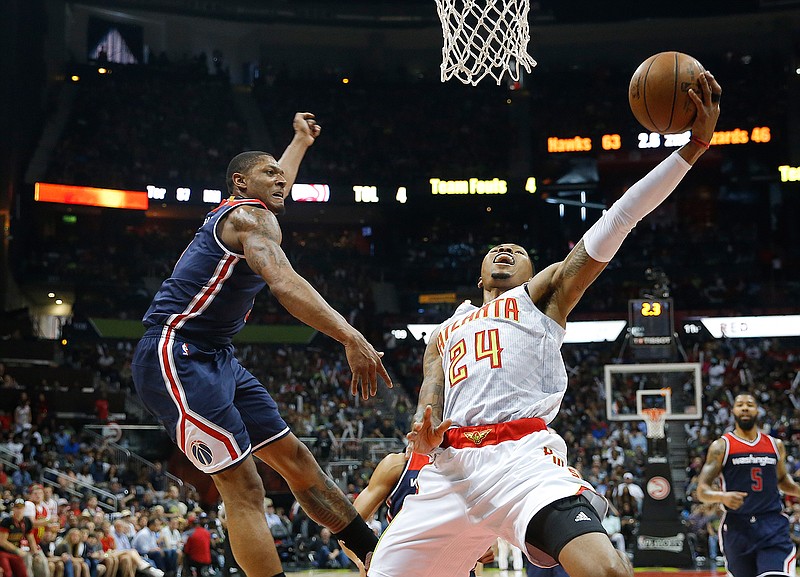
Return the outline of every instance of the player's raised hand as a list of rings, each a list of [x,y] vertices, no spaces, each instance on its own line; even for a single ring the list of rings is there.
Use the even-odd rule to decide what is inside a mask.
[[[295,135],[304,138],[305,142],[308,146],[311,146],[319,135],[321,131],[322,127],[316,122],[314,114],[307,112],[299,112],[295,114],[293,121],[293,127],[295,131]]]
[[[698,81],[700,91],[700,95],[692,89],[689,90],[689,96],[695,105],[697,112],[692,128],[692,135],[705,142],[711,142],[720,112],[720,107],[719,103],[721,98],[722,88],[710,72],[705,71],[700,74]]]
[[[748,494],[744,492],[730,491],[724,493],[722,499],[722,504],[727,508],[733,510],[739,509],[742,505]]]
[[[363,400],[377,394],[377,376],[381,377],[390,389],[394,386],[381,360],[384,353],[376,351],[359,332],[357,337],[345,345],[346,357],[352,373],[351,388],[351,394],[357,397],[360,389]]]
[[[427,405],[423,414],[423,418],[422,422],[416,421],[413,423],[411,432],[406,435],[414,453],[429,454],[441,444],[444,438],[445,433],[453,423],[449,418],[436,427],[433,426],[432,415],[432,405]]]

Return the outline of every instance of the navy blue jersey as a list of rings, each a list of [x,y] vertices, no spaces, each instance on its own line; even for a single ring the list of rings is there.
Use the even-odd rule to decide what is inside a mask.
[[[401,510],[405,498],[409,495],[417,493],[417,479],[420,469],[431,462],[429,456],[416,453],[412,453],[412,456],[407,460],[405,468],[395,487],[386,499],[387,511],[387,520],[391,521],[394,516]]]
[[[235,335],[243,328],[257,293],[265,287],[265,281],[248,266],[243,254],[235,253],[225,246],[219,236],[218,225],[223,216],[239,206],[247,205],[267,208],[262,202],[256,199],[229,199],[210,212],[190,243],[179,259],[170,277],[163,282],[143,320],[143,326],[168,325],[186,339],[219,347],[227,346]]]
[[[768,435],[759,432],[757,438],[752,442],[744,440],[729,432],[722,436],[726,444],[726,450],[721,473],[723,491],[738,491],[748,493],[742,506],[736,510],[728,510],[726,515],[749,516],[779,512],[784,508],[778,487],[777,466],[779,454],[775,440]]]

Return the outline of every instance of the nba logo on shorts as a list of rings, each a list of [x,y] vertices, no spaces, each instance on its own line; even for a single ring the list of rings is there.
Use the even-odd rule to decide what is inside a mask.
[[[213,453],[210,447],[206,444],[199,440],[195,440],[191,442],[190,448],[191,454],[197,463],[203,466],[209,466],[213,461]]]
[[[181,347],[184,356],[189,356],[189,351],[188,347],[186,343],[182,343]]]

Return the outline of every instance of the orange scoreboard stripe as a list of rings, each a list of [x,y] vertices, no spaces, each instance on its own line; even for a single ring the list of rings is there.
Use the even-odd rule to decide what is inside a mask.
[[[146,191],[132,191],[57,184],[41,183],[36,182],[35,187],[35,201],[126,209],[147,210],[149,206],[149,200]]]

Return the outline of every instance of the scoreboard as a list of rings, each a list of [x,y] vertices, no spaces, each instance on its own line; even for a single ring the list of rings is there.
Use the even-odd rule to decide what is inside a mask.
[[[568,198],[575,191],[579,193],[595,190],[599,184],[598,159],[606,163],[636,161],[645,151],[677,149],[689,141],[690,132],[666,135],[649,132],[612,132],[602,133],[542,135],[532,143],[532,148],[543,154],[535,154],[526,174],[478,174],[451,170],[446,173],[404,175],[390,181],[374,182],[364,179],[328,182],[296,183],[290,192],[295,202],[390,206],[424,203],[471,202],[475,204],[503,201],[504,196],[516,196],[518,201],[525,197],[563,205],[576,204],[584,210],[588,208],[604,209],[605,205],[583,198],[579,201]],[[35,201],[145,210],[151,205],[185,205],[214,206],[228,195],[219,182],[169,184],[153,181],[139,190],[113,190],[55,183],[36,183]],[[772,173],[771,181],[778,184],[800,182],[800,168],[787,163],[781,132],[766,125],[732,127],[714,132],[711,144],[718,149],[740,149],[767,159],[763,167]]]
[[[674,319],[672,299],[629,299],[629,322],[630,344],[634,346],[672,346],[674,334]]]

